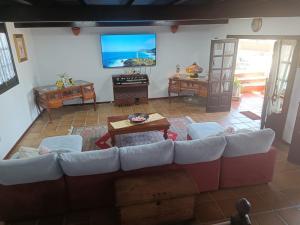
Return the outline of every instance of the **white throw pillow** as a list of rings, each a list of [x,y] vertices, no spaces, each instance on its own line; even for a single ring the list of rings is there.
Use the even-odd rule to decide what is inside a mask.
[[[21,146],[16,153],[14,153],[10,159],[23,159],[35,157],[39,155],[39,150],[36,148]]]

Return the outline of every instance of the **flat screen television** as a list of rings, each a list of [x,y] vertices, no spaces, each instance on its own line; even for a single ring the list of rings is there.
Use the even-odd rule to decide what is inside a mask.
[[[112,35],[101,35],[100,37],[102,53],[102,63],[104,68],[128,67],[143,66],[152,66],[156,65],[156,34],[114,34]]]

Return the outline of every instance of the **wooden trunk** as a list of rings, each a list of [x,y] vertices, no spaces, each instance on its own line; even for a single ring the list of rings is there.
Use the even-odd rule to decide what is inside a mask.
[[[192,219],[194,218],[195,194],[198,193],[197,187],[193,181],[185,172],[180,170],[157,175],[138,176],[122,178],[115,182],[116,204],[119,211],[120,221],[122,225],[149,225],[170,224]]]

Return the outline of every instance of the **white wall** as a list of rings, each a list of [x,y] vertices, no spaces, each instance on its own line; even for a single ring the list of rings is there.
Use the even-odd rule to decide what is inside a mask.
[[[229,24],[218,25],[180,26],[178,32],[174,34],[171,33],[169,27],[143,27],[109,28],[83,28],[79,36],[74,36],[71,32],[70,28],[36,28],[32,29],[33,38],[35,45],[35,52],[38,59],[38,67],[40,84],[45,84],[54,83],[57,78],[56,74],[62,73],[66,72],[76,79],[84,79],[95,83],[95,87],[98,101],[110,101],[113,99],[112,94],[111,75],[123,72],[123,69],[102,69],[99,36],[104,33],[128,33],[155,32],[157,35],[157,66],[146,69],[151,81],[149,93],[150,98],[167,96],[167,79],[175,70],[175,65],[180,64],[183,68],[195,61],[207,71],[210,51],[210,40],[216,38],[224,38],[228,35],[300,35],[300,17],[293,17],[291,18],[263,18],[263,25],[261,30],[257,33],[252,32],[251,27],[251,19],[230,19]],[[295,105],[299,100],[300,90],[295,89],[292,99],[291,111],[288,116],[288,124],[284,134],[285,140],[289,142],[291,135],[291,130],[294,126],[295,114]]]
[[[180,64],[183,68],[195,61],[207,71],[210,51],[210,40],[216,38],[226,38],[227,35],[265,34],[276,35],[300,35],[300,17],[298,18],[264,18],[262,30],[257,33],[253,33],[251,29],[251,19],[234,19],[230,20],[229,24],[217,25],[180,26],[178,32],[174,34],[170,32],[170,28],[157,26],[147,27],[129,27],[107,28],[83,28],[79,36],[74,36],[69,28],[33,28],[32,32],[38,61],[39,77],[40,84],[47,84],[54,83],[58,78],[57,74],[66,72],[75,79],[84,79],[95,83],[96,92],[98,101],[110,101],[113,99],[112,94],[111,75],[124,72],[124,69],[103,69],[101,61],[101,57],[99,35],[106,33],[157,33],[157,66],[147,68],[151,83],[149,93],[150,97],[162,97],[167,95],[167,77],[171,75],[175,70],[175,65]]]
[[[7,27],[9,35],[10,42],[12,49],[13,56],[15,60],[16,68],[19,79],[19,84],[11,89],[0,95],[0,107],[1,105],[0,114],[0,158],[3,158],[13,146],[37,116],[37,111],[34,105],[32,89],[36,84],[35,79],[35,68],[33,42],[30,30],[15,29],[12,23],[7,23]],[[12,35],[16,33],[24,34],[29,60],[22,63],[18,62],[12,36]]]
[[[210,38],[208,26],[188,26],[180,27],[178,33],[172,34],[169,27],[142,27],[120,28],[83,28],[79,36],[74,36],[69,28],[32,29],[36,50],[36,55],[38,58],[41,84],[47,84],[54,83],[58,78],[57,74],[66,72],[75,79],[84,79],[95,83],[95,88],[97,97],[97,101],[112,101],[113,97],[111,81],[111,75],[124,72],[124,69],[105,69],[102,67],[99,35],[105,33],[140,33],[145,32],[157,34],[157,65],[154,67],[147,67],[147,72],[150,78],[150,84],[149,97],[161,97],[167,95],[167,77],[171,75],[175,70],[176,64],[186,66],[195,61],[207,68],[208,62],[207,52],[209,52],[210,44]]]

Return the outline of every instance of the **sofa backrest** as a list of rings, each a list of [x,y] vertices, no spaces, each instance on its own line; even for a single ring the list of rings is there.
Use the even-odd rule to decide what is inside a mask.
[[[207,162],[219,159],[222,155],[224,151],[226,144],[226,142],[225,137],[221,136],[216,136],[218,137],[212,137],[204,139],[191,140],[187,141],[176,141],[174,145],[175,153],[175,158],[174,162],[178,164],[190,164],[194,163]]]
[[[79,176],[99,174],[104,174],[114,172],[120,170],[119,150],[116,146],[108,149],[82,152],[66,153],[59,155],[59,162],[62,168],[64,173],[69,176]]]
[[[169,140],[164,141],[151,144],[141,145],[136,146],[122,147],[120,149],[120,156],[121,166],[122,170],[127,171],[144,168],[172,164],[174,157],[174,145],[173,141]]]
[[[43,155],[31,158],[23,159],[0,160],[0,185],[12,185],[30,183],[45,181],[56,180],[63,176],[63,173],[59,165],[56,154],[46,154],[48,155]]]
[[[231,135],[226,136],[227,145],[223,154],[224,157],[234,157],[254,154],[265,153],[269,151],[271,147],[275,137],[275,132],[271,129],[263,129],[261,130],[253,131],[251,132],[239,133]]]

